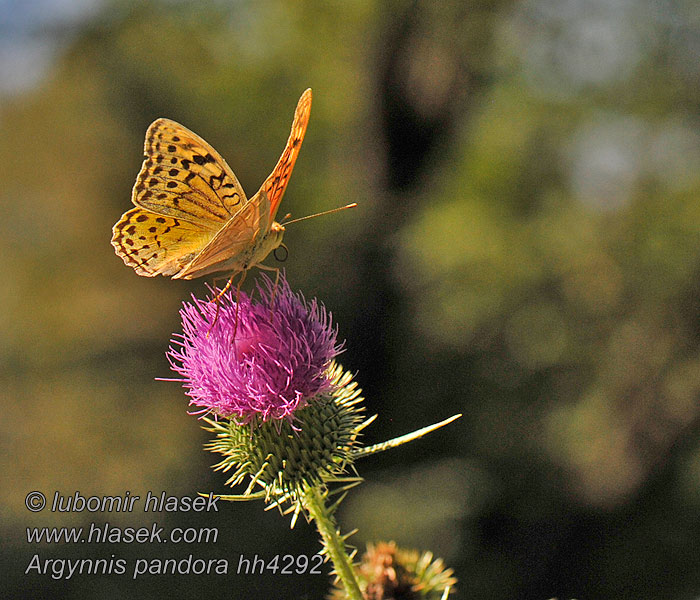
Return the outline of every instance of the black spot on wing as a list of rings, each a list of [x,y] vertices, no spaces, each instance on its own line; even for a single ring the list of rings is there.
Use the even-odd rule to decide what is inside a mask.
[[[197,154],[193,154],[192,160],[199,165],[203,166],[204,164],[216,162],[214,158],[209,152],[204,156]]]

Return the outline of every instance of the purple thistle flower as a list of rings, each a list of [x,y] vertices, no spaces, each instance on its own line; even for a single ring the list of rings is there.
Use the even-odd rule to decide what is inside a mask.
[[[183,335],[176,334],[167,354],[173,370],[180,374],[191,405],[202,407],[202,412],[211,412],[244,423],[286,418],[291,421],[296,410],[302,408],[316,395],[331,388],[326,370],[332,360],[341,350],[341,345],[336,345],[337,329],[332,326],[331,314],[316,299],[308,303],[301,294],[294,294],[284,276],[280,276],[276,290],[273,282],[263,274],[263,284],[257,283],[260,300],[254,301],[241,291],[237,309],[235,290],[229,290],[219,298],[218,316],[216,303],[209,298],[202,300],[193,297],[193,303],[184,302],[182,311]]]

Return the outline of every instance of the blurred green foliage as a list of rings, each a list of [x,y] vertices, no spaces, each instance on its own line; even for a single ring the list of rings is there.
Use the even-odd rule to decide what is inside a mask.
[[[281,211],[298,216],[356,201],[358,209],[289,227],[287,274],[292,287],[326,302],[348,343],[342,364],[357,372],[371,411],[380,413],[366,438],[376,442],[462,411],[463,419],[430,437],[360,465],[368,483],[352,491],[339,515],[345,529],[358,527],[357,544],[381,538],[436,552],[455,570],[463,598],[691,598],[700,593],[700,435],[700,113],[700,15],[696,2],[556,0],[435,2],[420,0],[334,2],[165,1],[109,3],[61,38],[50,70],[33,89],[0,96],[0,250],[0,367],[5,465],[3,492],[3,598],[171,597],[176,596],[321,598],[329,586],[326,577],[155,577],[135,582],[123,577],[78,577],[67,583],[22,574],[32,555],[82,557],[84,547],[32,547],[23,540],[25,526],[89,523],[95,515],[29,514],[22,503],[28,491],[98,494],[223,491],[223,477],[210,471],[200,444],[205,440],[178,384],[153,381],[170,373],[164,356],[181,301],[205,283],[139,278],[115,256],[109,243],[112,225],[127,208],[147,125],[161,115],[180,121],[220,150],[250,195],[270,171],[283,147],[297,98],[307,86],[314,89],[311,123]],[[218,526],[224,531],[218,544],[186,550],[205,557],[314,553],[319,548],[311,526],[288,531],[285,519],[258,506],[233,505],[214,516],[166,515],[168,524]],[[160,557],[155,547],[112,547],[116,555]],[[143,515],[106,515],[112,523],[140,526]],[[49,27],[34,32],[41,39],[58,35]]]

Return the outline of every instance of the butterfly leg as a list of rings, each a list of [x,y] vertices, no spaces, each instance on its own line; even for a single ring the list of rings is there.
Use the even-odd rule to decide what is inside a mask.
[[[224,280],[228,280],[230,278],[228,277],[215,277],[213,280],[213,285],[215,289],[218,288],[218,283]]]
[[[243,270],[240,278],[236,288],[236,309],[234,323],[234,329],[232,339],[233,342],[236,337],[237,327],[238,323],[239,307],[239,298],[241,287],[246,277],[247,270]]]
[[[256,264],[255,266],[261,270],[268,271],[268,272],[275,271],[275,281],[270,301],[270,315],[272,319],[272,317],[274,302],[277,292],[280,274],[280,268],[267,266],[262,264]]]
[[[216,302],[228,291],[232,284],[236,274],[234,273],[229,279],[228,277],[228,281],[226,285],[222,290],[218,292],[213,301]]]
[[[235,272],[229,279],[225,287],[217,293],[213,300],[209,302],[216,302],[216,308],[215,317],[207,333],[207,337],[217,322],[218,320],[220,308],[220,299],[228,290],[231,286],[236,275]],[[238,305],[238,296],[242,282],[245,277],[245,270],[237,288],[236,303],[236,323],[237,325]],[[216,290],[216,282],[223,278],[216,278],[214,281],[214,287]],[[235,328],[234,326],[234,339],[235,337]]]

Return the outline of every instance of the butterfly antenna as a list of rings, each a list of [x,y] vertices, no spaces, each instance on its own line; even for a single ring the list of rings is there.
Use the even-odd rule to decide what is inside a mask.
[[[329,214],[341,211],[346,209],[351,208],[357,207],[357,203],[352,203],[345,206],[340,207],[306,216],[281,223],[281,225],[286,226],[293,223]],[[286,219],[290,215],[288,215],[284,218]]]

